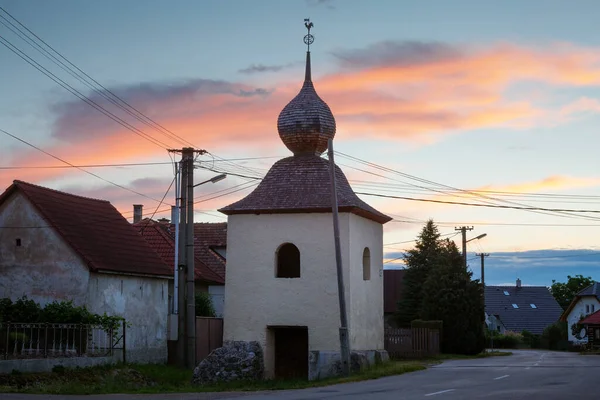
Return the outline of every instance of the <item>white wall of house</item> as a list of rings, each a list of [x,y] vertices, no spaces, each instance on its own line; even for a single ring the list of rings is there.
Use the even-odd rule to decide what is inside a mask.
[[[72,300],[77,306],[85,304],[89,275],[89,269],[78,256],[54,229],[48,228],[48,224],[39,214],[33,206],[21,193],[17,192],[0,207],[0,227],[42,227],[44,228],[0,229],[0,294],[0,298],[8,297],[14,301],[25,295],[29,298],[43,305],[56,300]],[[17,240],[22,244],[17,247]]]
[[[72,301],[77,306],[85,305],[91,312],[125,317],[131,325],[127,332],[128,361],[167,361],[166,334],[168,295],[167,280],[147,277],[136,277],[112,274],[100,274],[92,273],[80,257],[40,215],[30,202],[21,194],[17,192],[0,207],[0,226],[45,227],[33,229],[0,229],[0,298],[7,297],[16,300],[24,295],[42,305],[55,301]],[[21,246],[15,246],[18,238],[21,242]]]
[[[568,340],[577,343],[586,343],[588,338],[578,339],[573,335],[570,327],[580,321],[582,316],[586,316],[596,311],[600,310],[600,303],[596,297],[592,296],[586,296],[581,298],[580,298],[576,304],[567,317],[568,331]]]
[[[383,226],[378,223],[353,214],[349,214],[350,224],[349,229],[349,258],[350,262],[348,270],[350,284],[346,289],[350,297],[349,310],[349,320],[350,344],[352,349],[369,350],[377,350],[384,349],[383,289]],[[370,256],[370,280],[363,280],[363,252],[365,248],[369,248]]]
[[[225,285],[210,285],[208,288],[208,292],[210,295],[215,311],[215,317],[223,318],[224,313],[225,293]]]
[[[92,273],[88,287],[87,306],[92,313],[124,316],[128,324],[126,335],[127,360],[133,362],[166,362],[167,356],[168,280],[151,277],[128,276],[119,274],[102,274]]]
[[[265,367],[267,377],[273,374],[272,354],[274,349],[268,334],[268,326],[307,326],[308,330],[310,351],[339,351],[339,327],[340,323],[336,266],[332,218],[331,214],[316,213],[312,214],[234,215],[228,217],[227,266],[224,318],[224,340],[259,341],[265,351]],[[340,238],[351,338],[351,350],[373,350],[383,348],[383,293],[382,278],[379,272],[382,266],[382,226],[348,213],[340,213]],[[293,243],[300,250],[301,278],[276,278],[276,251],[283,243]],[[362,268],[362,252],[365,246],[370,246],[372,270],[370,281],[363,281]]]

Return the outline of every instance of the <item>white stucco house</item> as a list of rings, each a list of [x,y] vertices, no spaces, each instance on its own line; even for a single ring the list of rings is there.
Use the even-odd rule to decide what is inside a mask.
[[[219,210],[228,216],[226,285],[224,319],[224,341],[259,341],[264,351],[266,377],[296,377],[319,379],[331,373],[331,364],[340,359],[339,329],[340,320],[330,185],[330,162],[320,156],[326,149],[336,130],[335,119],[327,104],[316,94],[311,78],[310,52],[307,52],[305,82],[300,92],[283,110],[278,117],[278,130],[281,139],[293,155],[276,162],[253,192],[243,199]],[[373,355],[384,349],[383,290],[383,224],[392,220],[359,199],[351,188],[341,169],[335,166],[339,211],[340,237],[351,352],[358,351]]]
[[[596,282],[577,293],[570,305],[564,312],[561,318],[562,321],[566,321],[568,325],[568,340],[574,343],[587,343],[588,339],[585,335],[579,335],[580,339],[573,334],[571,327],[574,324],[576,324],[585,317],[599,310],[600,310],[600,283]]]
[[[169,269],[155,251],[108,201],[93,199],[74,195],[16,180],[0,197],[0,247],[0,298],[9,298],[13,301],[25,296],[43,305],[53,301],[71,300],[78,306],[85,305],[90,312],[124,317],[128,323],[126,346],[127,360],[133,362],[165,362],[167,358],[168,283],[171,278]]]

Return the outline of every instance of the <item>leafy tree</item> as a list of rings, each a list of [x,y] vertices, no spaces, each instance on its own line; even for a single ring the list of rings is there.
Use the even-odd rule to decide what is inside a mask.
[[[443,326],[441,344],[441,350],[445,353],[466,354],[470,355],[479,353],[485,349],[485,342],[483,312],[483,297],[482,288],[478,281],[472,280],[472,275],[464,266],[462,256],[454,242],[447,239],[439,243],[439,261],[433,264],[423,287],[423,294],[420,312],[422,318],[428,320],[443,320]]]
[[[585,277],[581,275],[571,276],[569,275],[566,283],[558,282],[554,280],[552,281],[551,292],[553,296],[563,309],[567,309],[577,293],[594,283],[594,280],[590,277]]]
[[[211,317],[215,317],[216,313],[212,302],[212,298],[210,296],[207,292],[197,292],[195,296],[195,306],[196,316]]]
[[[414,249],[412,249],[405,253],[404,258],[407,269],[404,279],[404,288],[402,297],[398,304],[398,311],[396,315],[399,326],[410,327],[411,321],[420,318],[420,310],[423,297],[423,288],[426,280],[433,265],[440,262],[440,235],[437,227],[432,220],[429,220],[423,228],[419,235]]]

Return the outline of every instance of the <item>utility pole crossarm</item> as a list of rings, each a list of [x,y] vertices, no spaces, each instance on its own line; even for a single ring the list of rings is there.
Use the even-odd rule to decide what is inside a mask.
[[[473,227],[469,227],[463,226],[461,227],[455,227],[455,231],[461,231],[462,235],[462,247],[463,263],[465,268],[467,268],[467,247],[466,242],[467,244],[466,233],[468,231],[473,230]]]

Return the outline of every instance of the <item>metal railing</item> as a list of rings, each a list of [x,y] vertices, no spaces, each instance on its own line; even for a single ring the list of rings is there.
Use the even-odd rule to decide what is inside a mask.
[[[95,357],[112,355],[116,344],[122,338],[116,338],[113,329],[106,329],[100,325],[84,324],[40,323],[0,323],[0,353],[7,359],[77,357]]]

